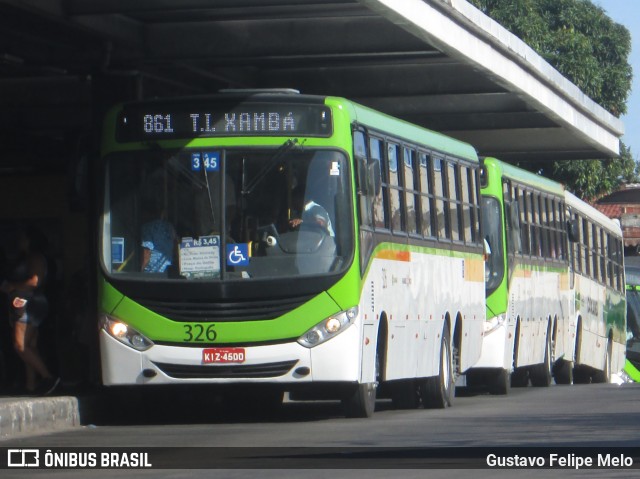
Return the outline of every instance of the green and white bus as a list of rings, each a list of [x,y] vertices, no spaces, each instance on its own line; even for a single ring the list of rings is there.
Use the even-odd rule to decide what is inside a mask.
[[[482,207],[483,229],[489,255],[486,274],[487,314],[481,359],[466,376],[467,386],[487,385],[494,394],[506,394],[511,386],[549,386],[553,376],[559,384],[608,380],[612,368],[621,368],[624,355],[624,300],[621,229],[617,224],[566,191],[562,185],[493,158],[483,160]]]
[[[631,382],[640,382],[640,257],[636,256],[625,257],[625,274],[627,306],[627,345],[625,366],[622,375],[624,380]]]
[[[575,383],[609,382],[612,374],[622,370],[625,363],[626,339],[626,302],[622,232],[619,222],[612,220],[566,191],[565,196],[571,230],[571,286],[574,291],[575,305],[576,336],[574,357],[573,378],[569,368],[562,368],[568,372],[562,375],[562,379],[573,379]]]
[[[208,384],[231,397],[277,406],[287,391],[294,398],[335,398],[343,401],[348,416],[367,417],[373,413],[377,396],[388,393],[398,407],[430,406],[445,407],[452,403],[455,378],[479,359],[485,314],[483,244],[480,229],[479,159],[471,146],[338,98],[279,92],[262,93],[234,92],[211,97],[138,102],[117,106],[107,117],[103,136],[99,282],[101,319],[100,342],[103,385],[112,386],[183,385]]]

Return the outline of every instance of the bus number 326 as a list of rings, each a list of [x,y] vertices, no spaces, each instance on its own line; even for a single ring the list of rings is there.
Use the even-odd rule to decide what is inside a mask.
[[[183,342],[212,342],[216,340],[217,334],[214,328],[215,325],[211,324],[207,326],[208,325],[196,324],[183,324],[185,337],[184,335]]]

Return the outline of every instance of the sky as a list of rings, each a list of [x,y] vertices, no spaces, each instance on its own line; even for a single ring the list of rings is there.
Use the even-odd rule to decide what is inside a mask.
[[[633,77],[632,90],[627,101],[627,114],[621,118],[625,126],[625,133],[621,140],[631,148],[631,154],[636,161],[640,161],[640,0],[590,0],[595,4],[603,8],[609,17],[617,23],[624,25],[631,32],[632,42],[632,48],[629,58],[629,62],[633,69]]]

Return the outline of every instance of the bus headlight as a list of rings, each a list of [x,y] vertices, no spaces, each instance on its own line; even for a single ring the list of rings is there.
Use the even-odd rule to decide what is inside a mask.
[[[144,351],[152,347],[154,343],[136,330],[125,323],[116,319],[106,316],[102,316],[101,321],[101,327],[112,337],[124,344],[139,351]]]
[[[323,343],[339,334],[348,328],[355,320],[358,314],[358,306],[345,310],[324,320],[309,330],[296,341],[304,347],[311,348]]]

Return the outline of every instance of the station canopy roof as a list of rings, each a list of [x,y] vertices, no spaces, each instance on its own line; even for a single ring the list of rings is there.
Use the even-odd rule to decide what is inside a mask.
[[[21,161],[51,164],[62,161],[79,134],[97,124],[96,113],[112,100],[212,93],[229,88],[293,88],[309,94],[342,96],[473,144],[481,155],[493,155],[507,161],[600,158],[617,156],[619,139],[624,132],[622,122],[594,103],[517,38],[462,0],[0,0],[0,137],[5,153],[0,158],[0,166],[21,155]]]

